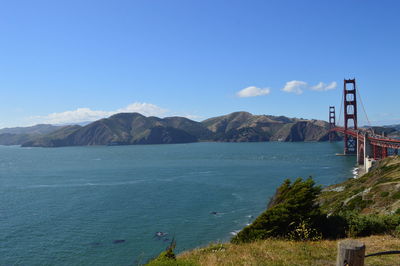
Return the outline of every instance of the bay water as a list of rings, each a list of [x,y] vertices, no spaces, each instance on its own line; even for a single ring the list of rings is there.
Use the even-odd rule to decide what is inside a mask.
[[[338,183],[352,177],[355,158],[334,155],[342,151],[342,143],[298,143],[264,142],[260,143],[198,143],[186,144],[48,148],[22,148],[18,146],[0,146],[0,265],[136,265],[144,263],[165,249],[173,238],[177,241],[177,252],[206,245],[211,242],[227,242],[235,233],[253,220],[265,209],[269,199],[284,179],[311,176],[322,186]]]

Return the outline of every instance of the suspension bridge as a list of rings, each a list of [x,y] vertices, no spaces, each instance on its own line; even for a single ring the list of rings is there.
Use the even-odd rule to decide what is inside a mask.
[[[336,115],[334,106],[329,106],[329,123],[330,127],[329,140],[333,141],[335,137],[335,132],[343,134],[344,144],[344,155],[357,155],[357,163],[360,165],[364,165],[364,169],[367,173],[375,161],[382,159],[390,155],[394,155],[399,153],[400,145],[400,139],[391,138],[375,133],[372,127],[363,127],[359,128],[357,122],[358,118],[357,113],[357,97],[358,93],[355,79],[345,79],[341,106],[340,111],[342,111],[342,105],[343,107],[344,121],[344,126],[338,126],[336,123]]]

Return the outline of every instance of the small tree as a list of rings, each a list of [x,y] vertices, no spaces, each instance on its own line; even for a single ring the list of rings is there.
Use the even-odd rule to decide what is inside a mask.
[[[298,226],[307,221],[307,226],[313,231],[313,235],[319,235],[318,224],[321,224],[321,218],[325,217],[321,212],[319,206],[316,202],[317,197],[321,191],[320,186],[315,186],[315,182],[310,178],[305,180],[298,178],[293,183],[289,180],[285,180],[283,184],[278,188],[274,196],[269,204],[268,209],[264,212],[250,225],[246,227],[232,239],[233,243],[249,242],[260,239],[264,239],[272,237],[280,237],[289,238],[291,234],[295,231]]]

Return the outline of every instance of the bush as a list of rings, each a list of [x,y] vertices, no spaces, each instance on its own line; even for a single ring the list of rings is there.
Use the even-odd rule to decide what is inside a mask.
[[[365,190],[365,188],[366,187],[362,186],[358,188],[353,190],[352,193],[354,195],[355,195]]]
[[[392,195],[392,199],[400,199],[400,191],[397,192]]]
[[[151,266],[162,265],[166,266],[171,265],[185,265],[180,263],[176,260],[176,257],[174,253],[174,250],[176,246],[176,241],[173,239],[170,244],[165,251],[160,253],[155,259],[153,259],[146,264],[147,265]]]
[[[389,192],[385,191],[383,192],[381,192],[380,195],[382,197],[387,197],[389,194]]]
[[[303,221],[291,232],[289,232],[288,237],[291,240],[299,241],[312,240],[319,240],[322,238],[322,234],[317,230],[316,229],[311,227],[309,223],[309,221]]]
[[[373,203],[373,201],[371,200],[363,200],[362,196],[359,195],[350,200],[345,207],[346,210],[352,211],[356,211],[360,212],[361,211],[365,208]]]
[[[327,217],[323,216],[319,221],[319,225],[318,223],[317,226],[321,232],[322,233],[322,237],[326,239],[333,239],[342,238],[346,236],[346,232],[348,231],[348,224],[346,220],[343,216],[339,215],[331,215]]]
[[[344,215],[348,225],[348,236],[353,237],[369,236],[370,235],[376,234],[395,233],[396,229],[400,224],[400,215],[395,214],[393,215],[361,215],[354,213],[348,213]]]
[[[246,227],[232,239],[233,243],[249,242],[260,239],[264,239],[272,237],[281,237],[288,238],[300,225],[306,221],[309,228],[315,229],[315,234],[320,234],[317,225],[321,223],[321,219],[327,218],[321,212],[318,204],[316,204],[316,197],[321,193],[321,188],[315,185],[314,181],[310,178],[304,181],[300,178],[296,180],[292,184],[290,180],[285,180],[283,184],[278,188],[274,196],[268,206],[269,208],[263,213],[250,225]]]

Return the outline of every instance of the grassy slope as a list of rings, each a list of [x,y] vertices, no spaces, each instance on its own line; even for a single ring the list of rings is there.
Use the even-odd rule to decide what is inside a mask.
[[[332,212],[347,209],[353,209],[361,213],[366,214],[372,213],[387,214],[395,212],[400,208],[400,156],[389,157],[384,160],[380,161],[376,167],[368,173],[359,178],[348,180],[340,184],[334,185],[326,188],[320,196],[321,207],[328,212]]]
[[[186,252],[179,255],[176,263],[171,265],[211,265],[291,265],[335,265],[337,250],[337,241],[328,240],[300,242],[270,239],[246,244],[235,245],[237,244],[216,244]],[[357,239],[364,242],[366,246],[366,254],[376,253],[377,252],[400,249],[400,239],[389,236],[373,236]],[[365,259],[365,265],[399,265],[400,255],[386,255],[382,256],[369,257]]]

